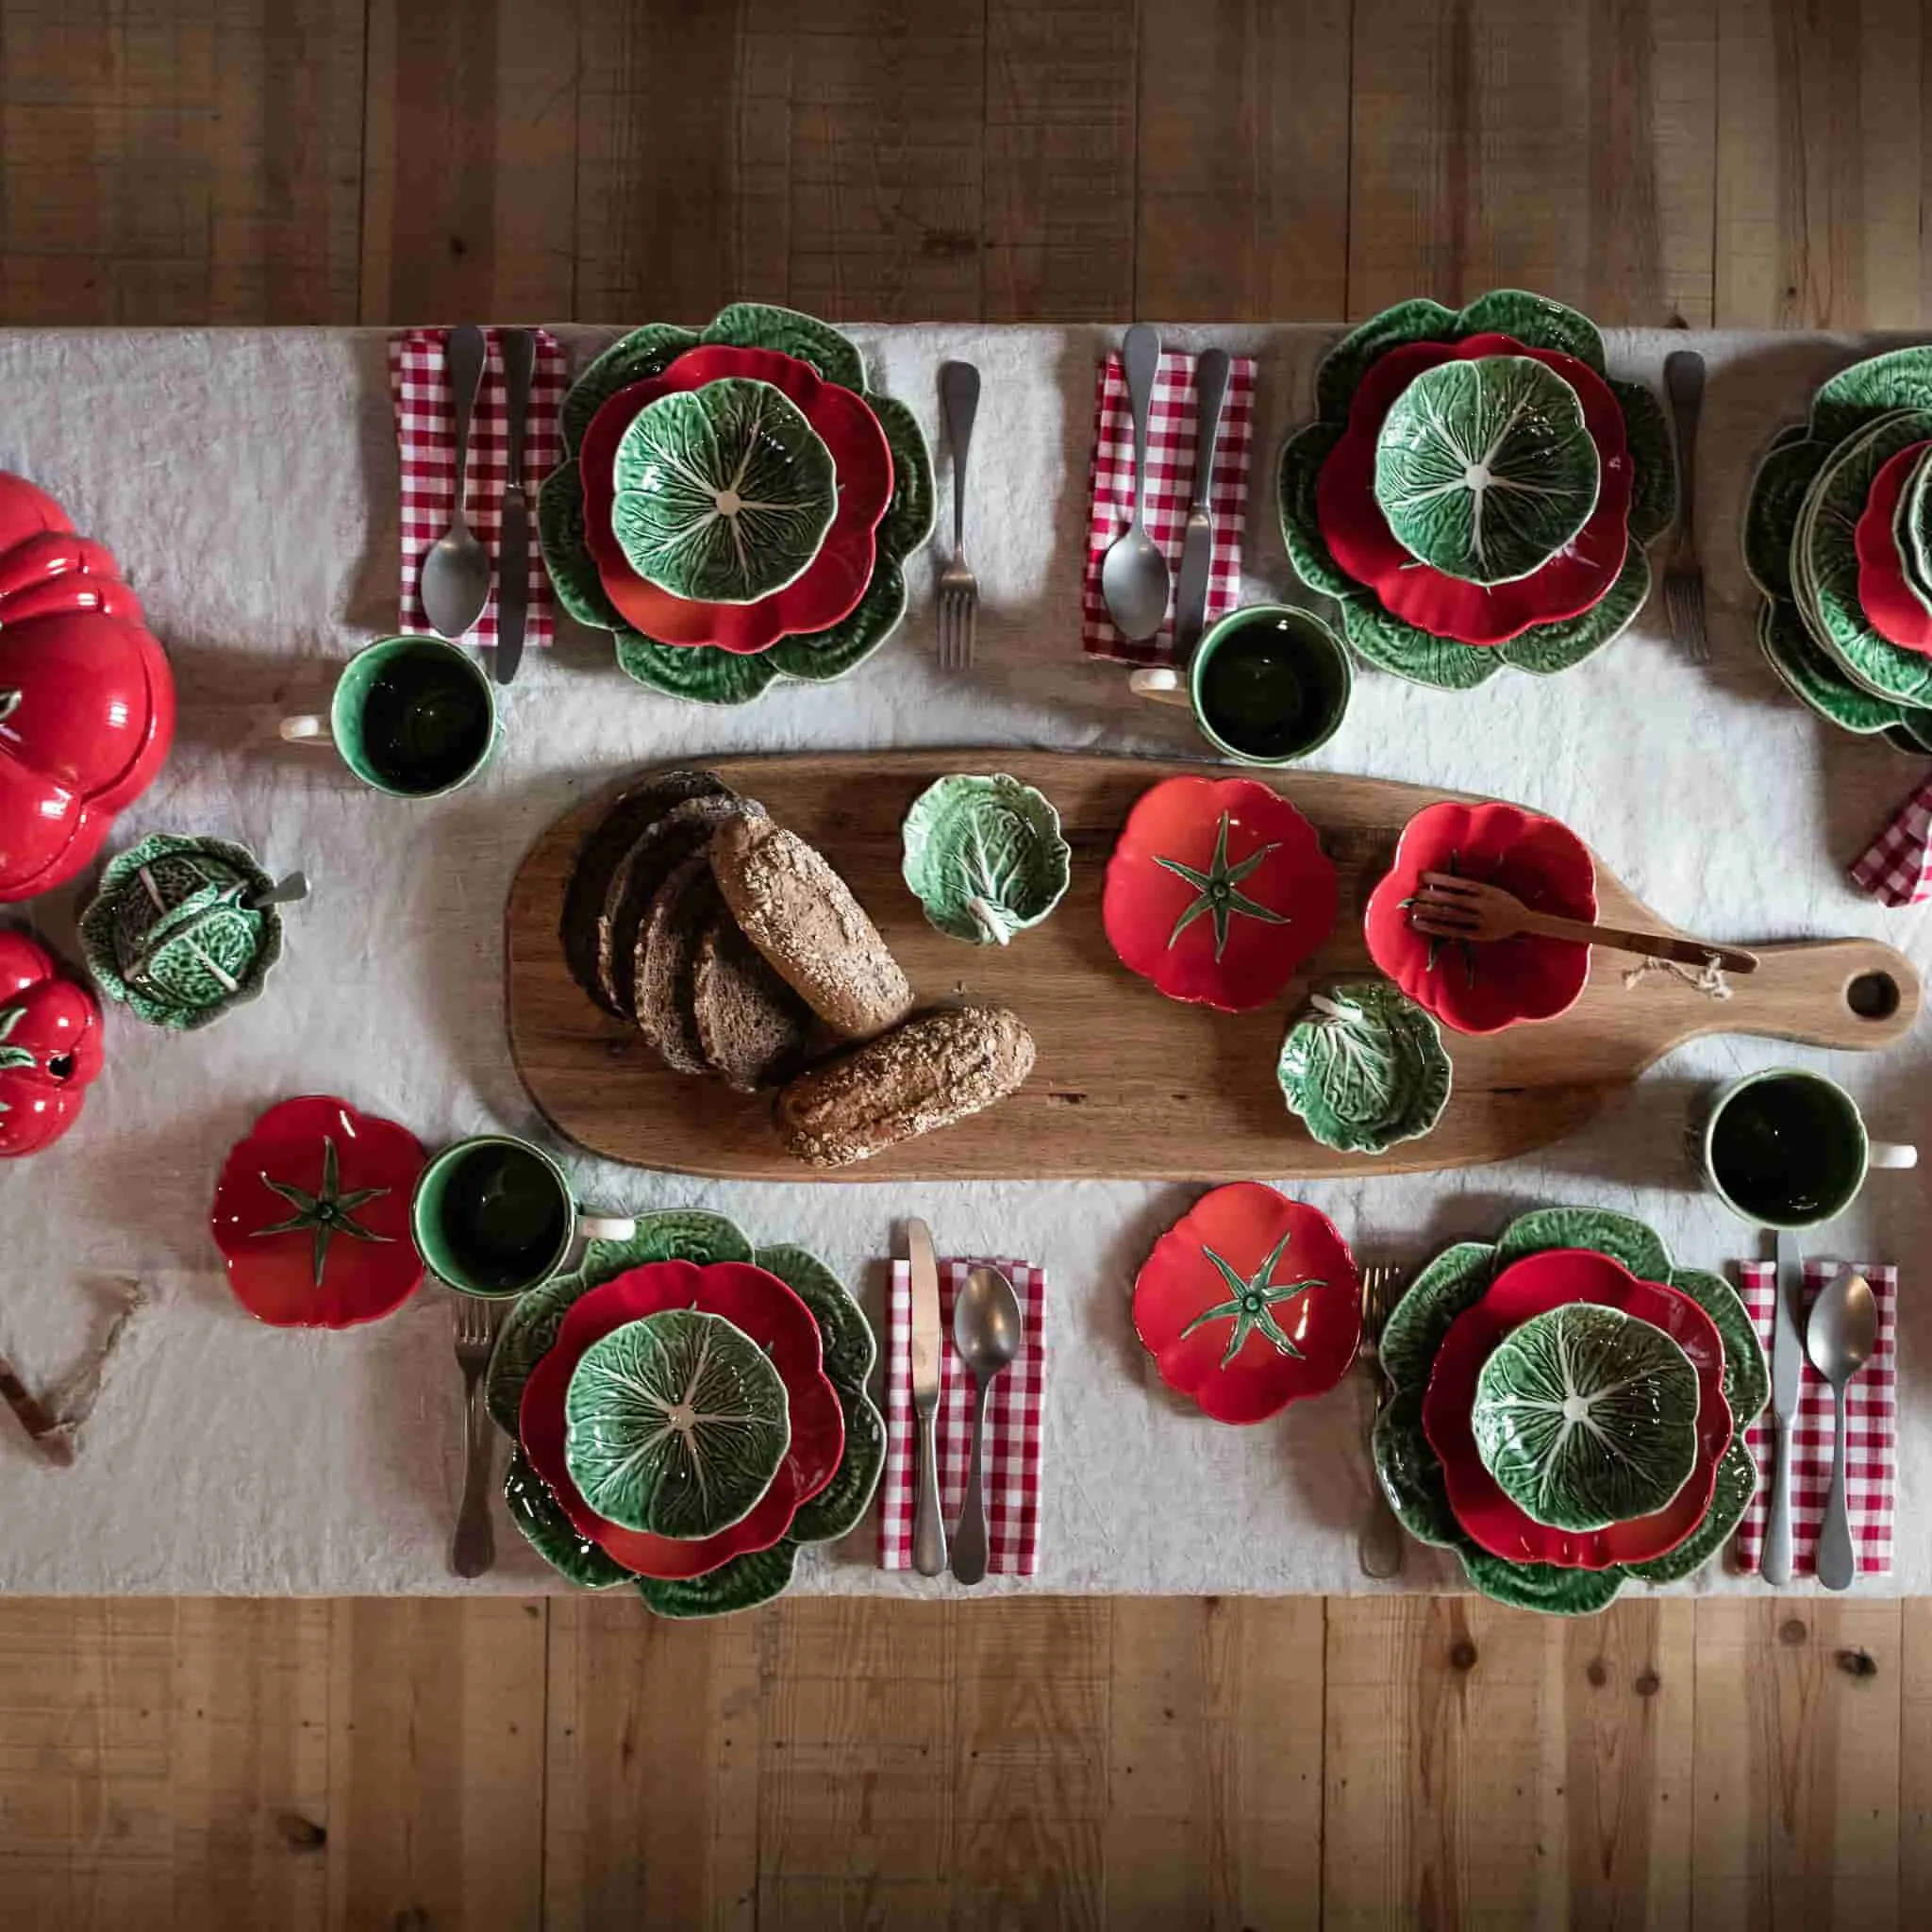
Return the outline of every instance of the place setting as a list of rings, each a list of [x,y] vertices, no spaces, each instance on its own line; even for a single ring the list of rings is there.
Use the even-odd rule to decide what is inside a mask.
[[[400,515],[394,630],[343,641],[323,700],[274,713],[280,774],[234,788],[234,822],[177,824],[175,702],[164,640],[108,550],[33,481],[0,476],[0,898],[64,892],[73,925],[0,930],[0,1157],[112,1160],[127,1023],[167,1041],[184,1099],[228,1094],[199,1260],[260,1328],[301,1331],[337,1359],[433,1320],[449,1428],[447,1544],[423,1559],[467,1586],[616,1590],[668,1619],[714,1618],[853,1577],[908,1591],[1054,1587],[1072,1407],[1176,1446],[1162,1494],[1179,1507],[1204,1441],[1278,1461],[1283,1413],[1327,1432],[1374,1496],[1359,1523],[1278,1525],[1327,1539],[1345,1580],[1399,1586],[1419,1545],[1495,1603],[1569,1617],[1689,1579],[1841,1590],[1891,1573],[1897,1519],[1899,1273],[1847,1218],[1917,1157],[1855,1069],[1909,1041],[1923,998],[1911,931],[1888,944],[1877,909],[1932,892],[1932,787],[1922,785],[1850,871],[1792,852],[1741,908],[1657,848],[1749,834],[1619,808],[1614,717],[1587,744],[1541,733],[1538,706],[1628,661],[1645,611],[1688,676],[1726,647],[1693,480],[1706,366],[1687,346],[1641,380],[1587,316],[1506,289],[1454,308],[1419,297],[1308,343],[1292,394],[1271,388],[1252,336],[1085,331],[1069,508],[1085,530],[1040,654],[1090,659],[1108,725],[1077,749],[972,730],[988,582],[1003,583],[1010,359],[908,346],[761,302],[616,334],[463,325],[399,331],[388,353]],[[1932,649],[1932,416],[1918,408],[1927,350],[1858,360],[1819,387],[1756,471],[1740,532],[1759,651],[1827,724],[1922,754],[1914,665]],[[468,891],[482,846],[425,837],[456,793],[500,832],[487,943],[446,946],[395,892],[373,933],[346,835],[419,848],[438,891]],[[1614,1111],[1684,1157],[1679,1186],[1631,1190],[1541,1157]],[[389,971],[501,1025],[499,1068],[395,1039]],[[1472,1239],[1391,1241],[1472,1174],[1501,1201]],[[1156,705],[1192,720],[1189,756],[1130,756]],[[501,693],[567,624],[608,643]],[[286,768],[310,757],[348,778],[306,814]],[[1675,1054],[1704,1072],[1689,1118],[1650,1070]],[[1515,758],[1524,803],[1486,785],[1475,737]],[[288,1000],[291,958],[341,966],[341,984]],[[1477,720],[1406,764],[1423,713]],[[1148,1189],[1136,1253],[1119,1265],[1125,1188]],[[560,721],[594,710],[600,752],[578,758]],[[1674,721],[1643,712],[1626,783]],[[1592,784],[1557,780],[1582,755],[1608,760]]]

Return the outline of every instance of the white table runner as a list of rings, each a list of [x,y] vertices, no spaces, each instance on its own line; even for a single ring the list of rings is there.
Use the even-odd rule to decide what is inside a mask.
[[[138,1275],[155,1300],[127,1331],[73,1469],[53,1470],[0,1418],[0,1588],[19,1591],[409,1592],[561,1588],[499,1515],[500,1567],[475,1586],[449,1576],[443,1556],[459,1479],[458,1393],[444,1296],[431,1287],[394,1320],[341,1337],[264,1330],[229,1300],[205,1220],[220,1160],[262,1108],[294,1091],[335,1091],[437,1141],[492,1124],[543,1132],[509,1062],[501,1016],[500,923],[507,885],[531,838],[578,798],[634,765],[733,751],[926,743],[1188,750],[1186,719],[1128,698],[1123,668],[1081,659],[1077,604],[1097,329],[947,327],[856,330],[881,385],[936,427],[936,366],[958,355],[984,372],[969,524],[984,600],[976,672],[948,680],[933,665],[928,564],[915,560],[909,620],[880,656],[843,684],[785,687],[736,711],[685,707],[631,686],[589,639],[531,655],[505,702],[507,748],[482,783],[430,806],[377,799],[325,758],[275,743],[275,716],[317,708],[343,658],[394,623],[396,460],[380,331],[0,332],[0,466],[31,475],[120,557],[175,660],[182,710],[174,758],[115,839],[164,827],[241,838],[275,872],[302,865],[315,887],[264,998],[197,1036],[163,1036],[110,1012],[108,1066],[75,1133],[48,1153],[0,1167],[0,1344],[36,1388],[58,1379],[88,1347],[121,1280]],[[1888,913],[1848,887],[1842,870],[1921,769],[1880,744],[1828,733],[1785,694],[1757,655],[1735,529],[1755,455],[1827,372],[1883,343],[1852,337],[1713,335],[1699,473],[1715,664],[1693,670],[1668,644],[1657,609],[1601,657],[1551,682],[1506,672],[1473,694],[1442,694],[1364,674],[1346,724],[1311,765],[1515,797],[1566,819],[1660,913],[1724,940],[1870,932],[1932,964],[1927,908]],[[724,1185],[574,1158],[587,1198],[623,1208],[700,1203],[735,1216],[755,1240],[804,1241],[882,1306],[884,1258],[898,1217],[926,1215],[942,1252],[1022,1254],[1051,1269],[1041,1590],[1088,1592],[1343,1591],[1361,1588],[1353,1540],[1368,1480],[1352,1391],[1247,1431],[1215,1426],[1164,1392],[1133,1340],[1127,1298],[1139,1260],[1197,1191],[1163,1183]],[[1925,1122],[1925,1027],[1889,1057],[1816,1056],[1766,1041],[1708,1040],[1672,1056],[1594,1125],[1539,1158],[1455,1174],[1301,1186],[1366,1258],[1412,1262],[1541,1202],[1596,1202],[1642,1215],[1684,1259],[1722,1267],[1753,1237],[1688,1186],[1677,1132],[1695,1084],[1789,1057],[1826,1066],[1862,1096],[1878,1133],[1907,1139]],[[1930,1351],[1913,1318],[1932,1212],[1919,1178],[1878,1176],[1854,1215],[1812,1245],[1900,1263],[1902,1457],[1895,1574],[1876,1590],[1932,1591]],[[1211,336],[1260,363],[1246,593],[1293,590],[1273,516],[1273,460],[1332,331],[1241,327]],[[801,1591],[927,1592],[946,1587],[876,1570],[872,1524],[801,1567]],[[1654,382],[1674,336],[1613,333],[1612,366]],[[1414,1548],[1399,1588],[1454,1586],[1454,1560]],[[23,911],[65,946],[73,893]],[[563,330],[581,359],[611,332]],[[1757,1588],[1708,1570],[1697,1588]]]

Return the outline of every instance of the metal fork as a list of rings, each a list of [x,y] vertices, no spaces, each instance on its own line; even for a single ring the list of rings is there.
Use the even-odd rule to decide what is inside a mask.
[[[1673,351],[1665,362],[1665,380],[1674,416],[1677,459],[1677,517],[1673,547],[1665,568],[1663,586],[1666,613],[1674,641],[1690,662],[1701,665],[1709,662],[1704,579],[1694,541],[1695,449],[1706,375],[1704,358],[1692,350]]]
[[[463,1577],[480,1576],[494,1565],[493,1531],[489,1506],[492,1441],[479,1396],[483,1375],[489,1365],[505,1303],[458,1294],[454,1310],[455,1353],[464,1379],[465,1447],[465,1480],[451,1548],[450,1562],[453,1573]]]
[[[1384,1580],[1399,1574],[1406,1558],[1407,1535],[1384,1493],[1374,1468],[1373,1453],[1374,1427],[1391,1391],[1379,1367],[1380,1338],[1389,1314],[1400,1297],[1407,1271],[1385,1265],[1371,1265],[1361,1270],[1362,1338],[1357,1359],[1363,1372],[1365,1436],[1370,1449],[1372,1499],[1357,1536],[1357,1562],[1364,1575]]]
[[[978,594],[976,579],[965,561],[963,529],[968,455],[980,391],[980,373],[971,364],[954,361],[943,365],[940,376],[946,438],[952,453],[953,477],[954,539],[951,558],[940,576],[938,588],[938,656],[941,668],[949,672],[970,669],[974,658]]]

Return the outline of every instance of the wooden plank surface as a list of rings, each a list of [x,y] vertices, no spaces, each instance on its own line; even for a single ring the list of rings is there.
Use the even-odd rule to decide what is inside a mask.
[[[1014,1007],[1034,1032],[1040,1057],[1028,1084],[998,1108],[828,1176],[837,1179],[1010,1177],[1021,1148],[1030,1175],[1277,1178],[1297,1174],[1402,1173],[1491,1161],[1559,1139],[1670,1047],[1703,1031],[1756,1032],[1852,1047],[1876,1047],[1903,1035],[1918,1010],[1917,976],[1904,956],[1869,941],[1760,946],[1761,966],[1715,1002],[1680,978],[1656,977],[1636,994],[1624,985],[1628,960],[1598,951],[1582,998],[1556,1021],[1454,1041],[1456,1080],[1448,1108],[1432,1134],[1375,1157],[1321,1147],[1282,1106],[1273,1072],[1285,1020],[1320,980],[1367,969],[1360,913],[1409,816],[1444,794],[1384,781],[1298,772],[1274,773],[1269,781],[1312,821],[1340,876],[1336,926],[1280,1001],[1237,1016],[1169,1000],[1118,964],[1104,935],[1100,898],[1108,856],[1137,797],[1158,779],[1217,768],[1091,755],[1001,751],[997,767],[1041,789],[1057,806],[1073,856],[1071,889],[1053,917],[1006,949],[969,948],[933,929],[903,883],[901,822],[917,794],[943,773],[987,768],[985,751],[941,751],[758,757],[716,761],[716,774],[825,853],[872,916],[924,1002],[960,991]],[[738,1095],[713,1082],[694,1113],[691,1077],[669,1069],[638,1032],[596,1008],[569,974],[557,933],[576,847],[604,808],[595,800],[561,820],[532,845],[512,886],[506,911],[506,1004],[512,1052],[529,1094],[560,1132],[608,1157],[655,1169],[771,1179],[828,1178],[787,1157],[771,1124],[771,1095]],[[1903,991],[1898,1010],[1882,1022],[1857,1018],[1843,998],[1854,975],[1884,972]],[[1658,929],[1662,924],[1599,864],[1600,915],[1606,924]]]

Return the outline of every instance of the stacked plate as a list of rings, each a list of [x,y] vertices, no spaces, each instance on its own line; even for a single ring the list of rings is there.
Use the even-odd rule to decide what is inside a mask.
[[[546,1561],[574,1582],[599,1590],[631,1583],[658,1615],[697,1618],[744,1608],[779,1595],[791,1581],[799,1547],[846,1535],[867,1509],[884,1464],[885,1424],[864,1389],[876,1355],[871,1329],[854,1301],[823,1262],[792,1245],[754,1250],[734,1224],[710,1213],[671,1211],[643,1216],[627,1242],[591,1241],[582,1266],[520,1299],[504,1322],[485,1388],[491,1415],[517,1444],[504,1488],[510,1517]]]
[[[881,643],[903,616],[907,595],[902,562],[931,532],[932,462],[917,425],[904,405],[868,391],[858,347],[829,325],[789,309],[741,303],[724,309],[702,332],[658,324],[628,333],[591,363],[566,396],[560,419],[567,457],[540,495],[540,540],[560,603],[580,623],[613,633],[621,668],[639,681],[674,695],[720,705],[746,702],[780,677],[822,681],[846,674]]]
[[[1341,602],[1346,636],[1364,659],[1414,681],[1446,689],[1471,689],[1505,664],[1546,675],[1579,662],[1628,627],[1651,585],[1646,546],[1672,525],[1676,476],[1662,410],[1646,388],[1608,377],[1601,334],[1584,315],[1538,295],[1500,290],[1456,312],[1425,299],[1398,305],[1359,326],[1328,354],[1317,375],[1318,417],[1283,448],[1277,499],[1286,548],[1304,582]]]
[[[1397,1517],[1419,1540],[1457,1550],[1474,1588],[1502,1603],[1562,1614],[1588,1614],[1607,1607],[1628,1578],[1674,1582],[1700,1568],[1736,1530],[1757,1480],[1743,1435],[1769,1397],[1765,1357],[1740,1297],[1721,1276],[1674,1266],[1659,1238],[1643,1224],[1609,1211],[1555,1208],[1521,1217],[1491,1245],[1463,1241],[1444,1251],[1415,1280],[1383,1328],[1379,1357],[1393,1391],[1376,1424],[1374,1459]]]
[[[1747,568],[1763,595],[1757,629],[1760,647],[1783,682],[1820,717],[1853,733],[1883,736],[1907,752],[1932,750],[1932,349],[1916,346],[1869,359],[1839,373],[1816,391],[1807,422],[1780,434],[1757,471],[1747,503],[1742,539]]]

